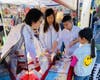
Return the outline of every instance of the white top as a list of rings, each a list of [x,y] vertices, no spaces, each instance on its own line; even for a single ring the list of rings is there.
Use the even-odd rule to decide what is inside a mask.
[[[49,64],[46,56],[41,56],[42,53],[43,55],[43,51],[44,51],[40,42],[35,36],[34,39],[33,43],[34,41],[34,43],[37,55],[39,57],[39,61],[41,69],[40,71],[43,75],[48,68],[48,66]]]
[[[40,57],[40,56],[43,52],[43,50],[42,45],[41,45],[39,40],[35,37],[34,36],[34,41],[33,41],[35,46],[36,52],[38,57]]]
[[[74,26],[73,26],[71,31],[67,30],[68,29],[63,29],[63,31],[61,31],[59,38],[57,40],[58,44],[59,42],[61,47],[61,43],[64,42],[66,50],[66,53],[69,53],[67,54],[71,53],[71,55],[74,51],[79,45],[79,43],[76,44],[70,48],[69,47],[70,42],[71,42],[76,39],[78,38],[78,33],[80,29],[78,27]]]
[[[59,36],[60,30],[57,32],[54,30],[53,25],[51,25],[46,33],[43,32],[43,27],[45,26],[41,26],[40,29],[40,36],[39,34],[40,41],[43,47],[43,48],[51,50],[52,48],[52,44],[53,46],[54,41],[56,41]]]
[[[78,61],[75,67],[74,66],[74,71],[75,75],[80,76],[86,76],[90,75],[94,66],[96,60],[96,56],[94,59],[93,57],[91,61],[87,61],[89,60],[85,61],[87,60],[85,58],[90,55],[91,51],[91,49],[89,48],[91,48],[90,44],[86,44],[82,46],[81,46],[75,50],[74,55],[77,57]],[[84,63],[84,61],[87,62],[87,65]],[[95,52],[96,54],[96,51]]]

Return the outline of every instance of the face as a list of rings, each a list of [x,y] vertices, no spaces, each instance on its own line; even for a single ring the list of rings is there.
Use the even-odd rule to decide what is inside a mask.
[[[84,38],[79,37],[79,42],[82,44],[88,43],[88,41]]]
[[[46,10],[46,7],[42,7],[41,10],[42,13],[44,14]]]
[[[33,22],[32,24],[32,28],[35,29],[39,29],[40,26],[43,20],[42,16],[37,22]]]
[[[54,17],[55,16],[51,15],[47,17],[47,22],[50,24],[48,25],[52,25],[54,21]]]
[[[75,18],[77,16],[76,12],[72,12],[71,15],[72,18]]]
[[[71,30],[73,25],[72,21],[67,21],[63,23],[65,29]]]

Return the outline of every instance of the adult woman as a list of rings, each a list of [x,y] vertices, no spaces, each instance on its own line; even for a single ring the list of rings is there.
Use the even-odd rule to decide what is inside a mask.
[[[8,53],[10,58],[9,60],[11,68],[12,73],[13,71],[14,76],[18,76],[16,75],[18,74],[23,71],[27,70],[28,72],[33,69],[34,71],[34,67],[32,67],[28,65],[33,61],[33,63],[35,63],[36,57],[37,54],[33,43],[34,41],[34,33],[32,29],[32,28],[36,27],[40,28],[39,27],[42,21],[42,15],[43,15],[39,10],[35,9],[31,9],[27,14],[25,18],[25,22],[21,24],[18,25],[12,29],[11,30],[7,38],[7,40],[4,46],[3,47],[1,57],[1,59],[7,58],[5,57],[8,56]],[[16,66],[17,64],[17,68],[14,68],[16,67]],[[16,54],[13,53],[17,52],[16,53]],[[16,79],[11,79],[14,80]],[[32,65],[34,66],[34,64]],[[17,69],[17,71],[15,70]],[[17,72],[17,74],[15,73]],[[23,64],[20,64],[21,63]]]
[[[58,38],[59,34],[60,31],[59,26],[55,21],[55,16],[54,11],[50,8],[46,10],[45,15],[45,19],[44,26],[41,26],[40,29],[40,36],[39,37],[43,47],[45,48],[45,51],[51,52],[52,48],[52,45],[57,38]]]

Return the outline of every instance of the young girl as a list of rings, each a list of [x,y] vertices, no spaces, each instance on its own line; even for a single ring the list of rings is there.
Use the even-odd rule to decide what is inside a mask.
[[[52,49],[52,45],[57,38],[58,38],[60,30],[58,25],[55,21],[55,16],[54,12],[52,8],[50,8],[46,10],[45,15],[45,19],[44,26],[41,26],[40,29],[40,36],[39,37],[43,47],[46,49],[44,50],[50,52]]]
[[[79,32],[79,40],[80,44],[81,44],[79,48],[76,49],[73,55],[76,56],[76,57],[78,60],[74,68],[74,74],[75,72],[74,79],[75,80],[89,80],[89,77],[91,73],[95,63],[96,59],[96,53],[95,55],[96,51],[94,46],[94,42],[92,30],[89,28],[85,28]]]

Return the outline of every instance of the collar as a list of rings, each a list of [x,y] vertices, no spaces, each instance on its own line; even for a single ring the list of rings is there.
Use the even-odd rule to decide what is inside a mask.
[[[84,47],[89,46],[91,45],[88,43],[84,44],[80,44],[79,48],[80,47],[83,47],[86,46]]]

